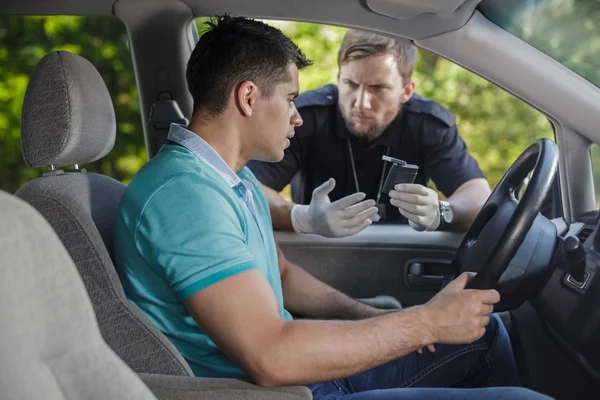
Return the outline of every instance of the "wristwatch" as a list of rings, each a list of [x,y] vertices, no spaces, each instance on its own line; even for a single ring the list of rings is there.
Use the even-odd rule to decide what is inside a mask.
[[[452,209],[449,202],[445,201],[439,201],[440,223],[437,230],[442,231],[447,230],[452,222],[454,217]]]

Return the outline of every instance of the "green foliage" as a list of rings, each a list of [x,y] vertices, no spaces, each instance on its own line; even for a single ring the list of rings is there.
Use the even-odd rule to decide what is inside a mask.
[[[307,23],[300,23],[284,21],[267,21],[271,24],[276,26],[289,36],[299,47],[309,59],[313,61],[313,65],[302,71],[299,77],[301,92],[318,88],[330,83],[335,83],[338,69],[337,59],[338,49],[340,44],[347,29],[339,27]]]

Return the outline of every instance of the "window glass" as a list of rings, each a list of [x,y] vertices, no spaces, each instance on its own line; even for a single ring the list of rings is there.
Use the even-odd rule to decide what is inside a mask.
[[[41,174],[41,169],[27,168],[23,162],[20,143],[20,119],[24,95],[30,76],[39,60],[50,51],[65,50],[85,57],[98,69],[110,92],[116,112],[117,132],[115,148],[104,158],[91,164],[83,165],[89,171],[100,172],[125,182],[129,181],[146,160],[137,89],[126,28],[118,18],[109,16],[80,17],[76,16],[1,16],[0,21],[0,171],[0,189],[13,192],[25,183]]]
[[[596,0],[485,0],[478,6],[482,13],[493,22],[571,69],[595,85],[600,87],[600,2]]]

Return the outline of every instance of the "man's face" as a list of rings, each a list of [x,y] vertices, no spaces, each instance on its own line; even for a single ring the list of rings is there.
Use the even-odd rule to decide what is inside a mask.
[[[352,134],[357,137],[372,140],[381,135],[399,113],[401,105],[411,98],[414,88],[414,82],[403,82],[399,72],[395,54],[385,53],[348,61],[341,66],[338,76],[339,98],[339,107],[346,126]]]
[[[271,93],[271,97],[260,96],[257,102],[257,115],[255,128],[256,138],[254,145],[257,150],[254,158],[264,161],[271,162],[277,162],[283,159],[284,151],[290,144],[290,140],[294,133],[294,128],[302,125],[302,120],[295,106],[294,101],[297,97],[299,92],[298,73],[298,69],[294,64],[290,64],[288,72],[290,77],[289,81],[284,82],[277,84]]]

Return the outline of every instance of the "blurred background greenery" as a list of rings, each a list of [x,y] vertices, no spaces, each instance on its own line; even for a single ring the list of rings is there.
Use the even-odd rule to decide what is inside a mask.
[[[0,171],[0,189],[11,192],[16,191],[21,185],[45,171],[26,167],[23,161],[20,145],[20,118],[24,95],[29,78],[39,60],[48,53],[55,50],[66,50],[80,55],[92,62],[102,75],[112,97],[118,125],[115,148],[108,156],[90,165],[84,165],[89,170],[103,173],[125,182],[129,181],[146,160],[140,110],[133,66],[125,27],[120,20],[114,17],[76,17],[72,16],[48,17],[33,17],[12,16],[0,18]]]
[[[0,171],[0,189],[13,192],[24,183],[43,172],[25,166],[22,160],[19,140],[21,107],[28,79],[39,59],[50,51],[64,49],[81,55],[91,61],[101,73],[110,91],[115,107],[118,128],[115,148],[106,158],[85,167],[89,170],[103,173],[127,183],[146,161],[142,126],[148,116],[141,115],[126,29],[118,18],[101,16],[85,17],[30,17],[12,16],[0,18]],[[467,70],[433,54],[421,50],[414,74],[418,93],[440,103],[456,115],[460,133],[493,186],[525,147],[539,137],[554,138],[553,128],[544,115],[506,92]],[[315,64],[300,74],[301,91],[313,89],[329,83],[335,83],[337,70],[337,51],[346,28],[315,24],[280,21],[265,21],[280,28],[291,37]],[[586,53],[580,53],[577,62],[587,62]],[[566,19],[569,10],[563,10]],[[547,44],[537,43],[538,48]],[[196,22],[202,24],[202,18]]]

